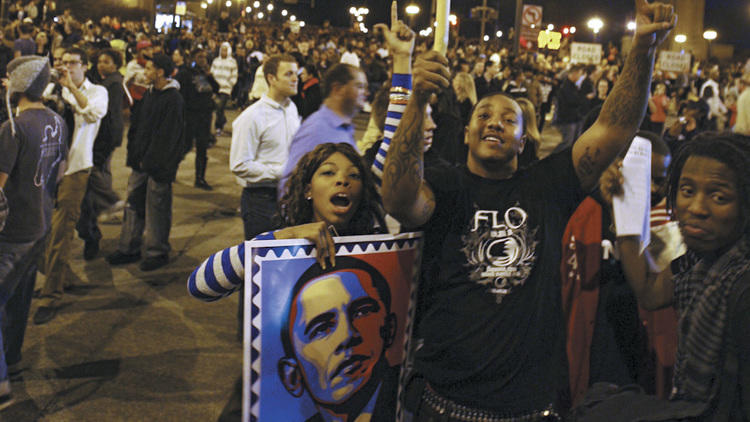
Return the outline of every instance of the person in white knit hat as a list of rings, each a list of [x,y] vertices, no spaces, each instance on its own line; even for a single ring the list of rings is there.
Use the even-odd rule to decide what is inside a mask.
[[[7,407],[11,402],[8,366],[19,363],[21,346],[35,279],[37,258],[41,253],[44,237],[50,226],[50,220],[58,176],[64,165],[67,152],[67,128],[62,118],[44,106],[41,99],[42,93],[49,80],[50,70],[48,58],[35,56],[24,56],[9,62],[6,103],[10,119],[0,126],[0,193],[5,211],[0,217],[0,325],[7,326],[8,330],[0,331],[0,409]],[[20,300],[21,307],[7,305]],[[16,113],[14,117],[10,104],[15,103]],[[3,354],[3,340],[6,346]]]

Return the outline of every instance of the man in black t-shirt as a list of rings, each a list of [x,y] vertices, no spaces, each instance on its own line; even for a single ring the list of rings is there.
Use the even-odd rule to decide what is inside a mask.
[[[501,94],[487,96],[476,105],[463,139],[470,149],[465,168],[429,168],[423,172],[422,137],[425,108],[432,92],[449,84],[448,60],[432,51],[416,61],[414,90],[392,142],[385,164],[382,191],[385,209],[407,227],[421,227],[425,232],[425,257],[415,334],[424,341],[414,356],[416,376],[407,390],[407,411],[415,412],[416,420],[428,420],[433,415],[452,415],[445,420],[465,420],[469,418],[554,418],[565,409],[567,384],[559,272],[562,235],[565,223],[587,191],[595,186],[599,177],[635,133],[644,115],[655,51],[675,22],[672,6],[636,0],[638,25],[629,59],[597,122],[569,148],[525,170],[518,170],[518,157],[525,144],[521,109],[514,100]]]

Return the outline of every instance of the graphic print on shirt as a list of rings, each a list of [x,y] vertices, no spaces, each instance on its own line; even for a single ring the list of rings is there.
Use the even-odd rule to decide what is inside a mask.
[[[61,150],[62,146],[62,140],[60,122],[56,116],[54,126],[49,125],[45,125],[43,132],[44,133],[40,149],[40,156],[34,179],[34,185],[37,187],[43,187],[52,176],[51,172],[55,170],[56,166],[62,158]]]
[[[502,213],[496,210],[476,210],[472,222],[470,232],[461,237],[464,245],[462,249],[467,259],[467,266],[471,268],[469,279],[488,287],[488,291],[495,295],[498,304],[518,286],[523,285],[528,278],[536,260],[535,250],[538,243],[536,239],[537,228],[531,229],[528,225],[528,213],[517,204]]]

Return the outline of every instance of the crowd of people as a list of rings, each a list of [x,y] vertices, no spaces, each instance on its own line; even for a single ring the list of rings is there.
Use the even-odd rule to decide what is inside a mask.
[[[431,50],[431,38],[418,37],[392,13],[391,25],[377,24],[369,35],[347,28],[277,25],[227,15],[158,33],[147,23],[108,17],[80,22],[67,9],[58,14],[54,1],[17,1],[0,41],[0,74],[7,74],[0,140],[0,303],[3,332],[0,336],[0,410],[13,401],[9,376],[18,366],[38,268],[46,274],[32,322],[42,325],[55,318],[68,285],[75,234],[84,240],[83,258],[97,259],[102,235],[97,225],[101,214],[123,213],[117,250],[105,258],[112,265],[138,264],[143,272],[169,265],[173,181],[184,156],[195,147],[195,189],[212,191],[211,176],[227,169],[208,167],[208,151],[218,138],[232,133],[228,169],[235,177],[245,240],[305,238],[315,243],[320,268],[336,267],[334,236],[421,230],[426,236],[413,338],[420,344],[406,378],[404,410],[416,420],[604,420],[750,420],[750,346],[744,332],[750,323],[750,225],[747,220],[750,194],[750,62],[695,62],[690,72],[676,73],[654,67],[654,55],[676,20],[671,5],[635,1],[639,25],[627,55],[611,44],[598,64],[571,64],[567,41],[558,52],[525,48],[516,57],[504,46],[455,37],[445,54]],[[651,144],[651,243],[644,249],[638,236],[618,236],[612,199],[623,191],[622,159],[635,135]],[[216,260],[244,263],[243,243],[213,254],[188,277],[188,292],[201,300],[215,300],[242,289],[244,265],[215,266]],[[112,154],[125,140],[131,173],[123,200],[112,188]],[[354,118],[365,109],[371,115],[364,135],[355,139]],[[336,408],[319,404],[321,420],[330,420]],[[554,131],[562,140],[552,148],[541,149]],[[221,420],[238,417],[238,409],[228,405]],[[243,301],[238,301],[238,335],[242,335]],[[373,420],[393,420],[393,412],[373,413]],[[225,112],[233,107],[241,111],[230,123]],[[355,420],[364,408],[339,420]],[[499,241],[505,250],[490,250]]]

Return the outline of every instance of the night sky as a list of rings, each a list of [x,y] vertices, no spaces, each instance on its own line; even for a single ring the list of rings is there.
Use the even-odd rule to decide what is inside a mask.
[[[560,25],[574,25],[585,31],[576,36],[584,41],[592,33],[585,26],[585,22],[592,16],[597,15],[603,19],[606,25],[600,36],[600,40],[618,40],[625,32],[625,24],[634,17],[634,2],[629,0],[527,0],[525,4],[538,4],[544,7],[544,21]],[[750,49],[750,38],[745,30],[750,27],[750,2],[746,0],[706,0],[705,26],[715,28],[719,34],[717,42],[737,44]],[[367,5],[372,12],[367,20],[368,26],[388,19],[390,0],[317,0],[318,10],[322,6],[330,12],[337,9],[345,11],[352,5]],[[497,8],[500,12],[499,22],[489,24],[488,33],[496,27],[505,31],[513,25],[514,17],[515,0],[487,0],[488,6]],[[422,8],[421,20],[417,26],[419,30],[428,25],[426,16],[432,0],[404,0],[399,2],[401,11],[409,3],[419,4]],[[460,15],[467,16],[471,8],[481,4],[481,0],[452,0],[452,10]],[[478,21],[463,21],[468,28],[476,30]],[[340,3],[341,7],[329,8],[335,3]],[[346,20],[346,12],[342,15]]]

